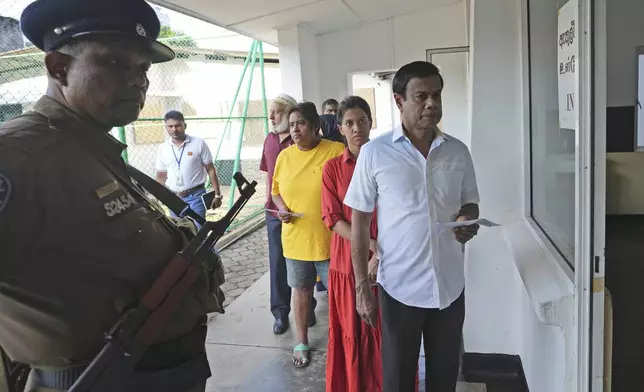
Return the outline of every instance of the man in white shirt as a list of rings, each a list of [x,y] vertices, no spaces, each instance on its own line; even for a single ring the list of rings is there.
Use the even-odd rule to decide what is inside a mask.
[[[186,131],[187,125],[181,112],[172,110],[164,116],[165,126],[170,138],[159,146],[156,161],[156,180],[167,187],[188,203],[191,209],[201,216],[205,218],[206,214],[206,207],[203,203],[201,196],[206,193],[205,184],[209,176],[215,195],[210,208],[215,209],[222,205],[222,197],[216,171],[211,153],[207,145],[203,139],[187,135]]]
[[[365,145],[360,154],[344,203],[353,209],[351,237],[352,258],[356,285],[356,308],[363,320],[373,326],[377,325],[379,302],[382,340],[383,390],[389,392],[413,392],[421,342],[423,336],[426,361],[426,391],[455,391],[458,373],[464,316],[464,262],[463,245],[477,233],[478,225],[443,231],[438,224],[456,220],[460,221],[478,218],[479,195],[471,156],[466,146],[455,138],[441,132],[437,125],[441,121],[443,80],[437,67],[428,62],[418,61],[403,66],[396,74],[393,81],[394,97],[401,114],[402,125]],[[367,274],[369,247],[369,223],[376,204],[378,209],[378,302],[372,293]]]

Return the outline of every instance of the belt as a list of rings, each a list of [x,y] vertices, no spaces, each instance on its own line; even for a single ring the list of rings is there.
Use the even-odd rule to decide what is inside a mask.
[[[150,347],[132,374],[123,381],[123,387],[120,392],[151,390],[156,391],[171,390],[175,391],[188,390],[194,388],[194,383],[202,381],[210,377],[210,370],[205,352],[205,339],[207,328],[205,325],[196,328],[191,332],[171,341],[156,344]],[[40,386],[53,389],[68,390],[81,375],[87,366],[82,366],[60,371],[46,371],[34,368],[37,382]]]
[[[176,192],[176,195],[180,197],[184,197],[188,195],[197,190],[203,189],[205,188],[205,184],[203,183],[196,186],[186,190],[182,191]]]
[[[124,379],[119,380],[118,392],[130,392],[153,391],[157,392],[170,391],[174,392],[179,391],[190,391],[210,377],[211,373],[206,354],[202,353],[196,358],[178,366],[172,368],[146,372],[134,372]],[[48,372],[35,370],[39,385],[46,388],[62,390],[69,390],[75,381],[82,374],[79,368],[58,372]],[[76,379],[71,377],[76,375]]]

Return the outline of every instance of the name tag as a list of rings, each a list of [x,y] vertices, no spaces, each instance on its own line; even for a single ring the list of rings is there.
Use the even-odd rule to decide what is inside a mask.
[[[138,202],[129,194],[125,193],[121,191],[116,194],[107,201],[104,201],[103,206],[106,216],[112,218],[126,213],[134,210],[138,208],[139,206]]]
[[[119,190],[119,187],[116,181],[113,181],[95,190],[96,196],[100,199],[102,199]]]

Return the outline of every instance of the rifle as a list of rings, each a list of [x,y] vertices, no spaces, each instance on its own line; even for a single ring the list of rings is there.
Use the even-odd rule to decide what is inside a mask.
[[[233,176],[241,196],[223,218],[215,222],[204,222],[202,227],[186,248],[177,254],[162,272],[136,306],[128,312],[117,322],[106,336],[106,345],[72,386],[69,392],[105,392],[118,390],[118,383],[131,373],[152,343],[156,340],[162,328],[179,306],[180,302],[197,278],[200,265],[216,243],[224,234],[231,223],[255,192],[257,181],[250,183],[238,172]],[[177,214],[169,203],[174,203],[174,207],[185,214],[191,211],[184,202],[162,186],[163,191],[156,189],[156,182],[135,169],[128,167],[129,174],[145,188],[155,194],[155,189],[161,193],[155,195]],[[173,196],[166,202],[166,192]]]

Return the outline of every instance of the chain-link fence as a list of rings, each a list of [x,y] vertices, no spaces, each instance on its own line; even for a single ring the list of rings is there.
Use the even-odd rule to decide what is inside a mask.
[[[236,226],[262,212],[266,194],[265,175],[258,170],[264,137],[268,131],[266,85],[270,83],[272,92],[279,88],[279,69],[275,58],[265,59],[261,42],[254,41],[248,53],[238,50],[218,51],[204,48],[199,39],[173,32],[169,27],[164,27],[160,39],[176,51],[178,57],[171,62],[154,65],[149,73],[150,85],[145,106],[138,120],[132,124],[112,131],[113,135],[129,145],[124,158],[134,166],[153,177],[158,146],[169,137],[164,128],[163,115],[170,110],[179,110],[186,116],[187,133],[204,139],[212,151],[224,200],[222,207],[215,212],[209,211],[209,219],[224,215],[237,196],[233,177],[234,171],[241,171],[247,179],[258,181],[257,194],[247,205],[236,221]],[[37,100],[46,92],[47,80],[43,54],[23,37],[16,16],[22,11],[16,9],[18,2],[23,8],[28,2],[17,0],[13,3],[7,0],[0,2],[0,123],[31,109]]]
[[[224,215],[239,195],[233,180],[233,174],[237,171],[242,172],[249,181],[258,181],[257,192],[237,218],[233,228],[262,212],[266,198],[265,174],[259,171],[259,167],[264,138],[265,118],[257,116],[227,118],[219,117],[201,118],[187,118],[187,132],[191,135],[203,138],[211,150],[223,200],[222,207],[215,211],[208,211],[208,219],[217,219]],[[128,144],[126,159],[134,166],[153,177],[155,170],[154,166],[159,143],[164,142],[166,132],[161,118],[143,118],[121,130],[115,130],[121,139],[123,134]]]
[[[246,56],[234,56],[222,53],[199,55],[181,37],[165,41],[178,53],[177,60],[154,67],[150,73],[150,88],[146,105],[138,121],[122,129],[115,130],[115,135],[128,144],[126,160],[152,177],[159,144],[164,142],[168,136],[164,128],[163,115],[170,109],[181,111],[186,117],[187,133],[204,139],[212,153],[219,183],[224,198],[222,207],[216,211],[209,211],[209,218],[219,218],[230,208],[238,195],[233,178],[234,172],[241,171],[247,179],[258,181],[257,193],[237,218],[235,226],[262,212],[266,196],[265,175],[258,171],[265,136],[268,130],[267,107],[264,81],[266,77],[261,43],[255,41]]]

